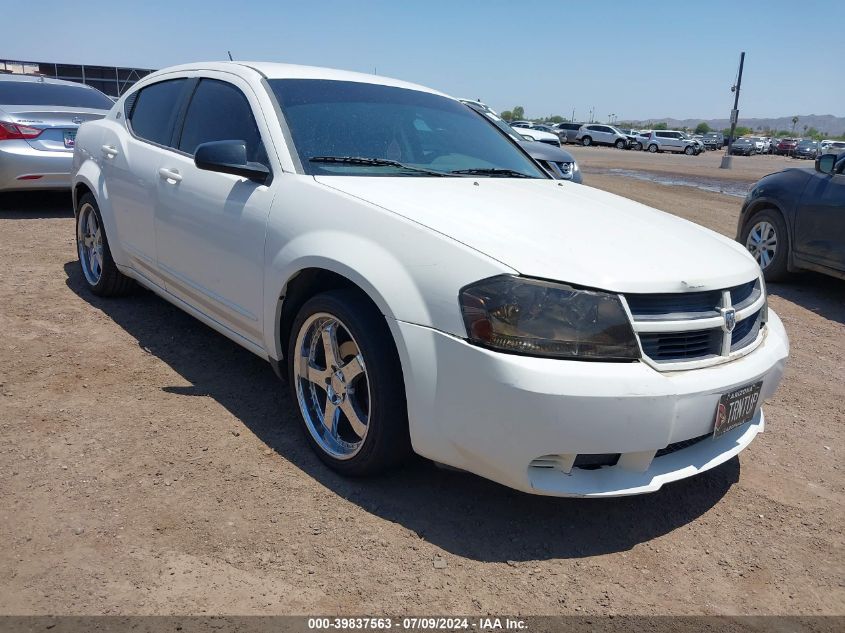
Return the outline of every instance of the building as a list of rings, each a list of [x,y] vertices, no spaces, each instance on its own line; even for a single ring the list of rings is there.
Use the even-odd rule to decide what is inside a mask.
[[[150,69],[104,66],[64,64],[49,62],[35,62],[12,60],[0,60],[0,73],[28,74],[37,75],[82,83],[93,87],[112,97],[119,97],[129,88],[140,79],[154,71]]]

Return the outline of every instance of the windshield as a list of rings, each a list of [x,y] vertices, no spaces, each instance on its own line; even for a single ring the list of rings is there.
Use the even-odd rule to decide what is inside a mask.
[[[110,110],[114,103],[104,94],[93,88],[82,86],[66,85],[35,81],[0,81],[0,104],[7,105],[53,106],[76,107]]]
[[[460,102],[442,96],[415,90],[367,83],[314,79],[276,79],[269,82],[288,124],[296,150],[306,173],[318,175],[396,176],[429,175],[433,171],[447,174],[471,170],[475,176],[498,176],[507,175],[547,178],[534,163],[500,132]],[[371,161],[325,161],[325,157],[374,159],[394,163],[374,165]]]

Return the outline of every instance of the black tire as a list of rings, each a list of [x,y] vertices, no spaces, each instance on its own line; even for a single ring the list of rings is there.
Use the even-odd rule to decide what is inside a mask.
[[[695,153],[695,149],[693,146],[689,145],[684,149],[684,153],[689,156],[694,155]]]
[[[75,212],[75,219],[77,250],[82,276],[86,285],[93,294],[103,297],[118,297],[128,295],[135,287],[135,281],[121,273],[118,269],[111,255],[107,236],[96,200],[92,194],[86,193],[80,197]],[[94,213],[101,235],[101,268],[98,276],[93,276],[90,270],[86,271],[87,256],[84,250],[82,222],[90,213]]]
[[[638,142],[634,144],[633,149],[638,150],[636,151],[641,151],[643,150],[643,146],[642,143]]]
[[[760,265],[766,282],[775,282],[784,280],[788,274],[788,262],[790,246],[789,237],[785,223],[780,213],[773,209],[764,209],[753,214],[745,223],[739,241],[754,254],[753,250],[748,245],[750,234],[753,228],[762,222],[766,222],[774,228],[777,244],[773,255],[767,266]]]
[[[376,474],[397,466],[407,459],[412,453],[409,434],[404,382],[400,362],[393,339],[384,317],[359,290],[341,289],[315,295],[302,306],[294,321],[287,347],[287,367],[292,398],[298,409],[302,429],[313,450],[324,463],[340,474],[350,476],[367,476]],[[344,458],[335,457],[319,444],[311,432],[299,396],[297,384],[301,382],[294,369],[294,362],[300,355],[296,345],[301,331],[311,317],[321,313],[328,314],[339,320],[355,342],[365,363],[368,399],[367,430],[360,447],[353,456]]]
[[[587,147],[592,145],[592,138],[588,136],[586,136],[582,138],[581,142],[582,146]]]
[[[658,151],[658,146],[655,144],[650,144],[647,149],[649,153],[657,153]]]
[[[616,141],[615,146],[618,149],[626,149],[627,145],[627,144],[624,140],[620,139]]]

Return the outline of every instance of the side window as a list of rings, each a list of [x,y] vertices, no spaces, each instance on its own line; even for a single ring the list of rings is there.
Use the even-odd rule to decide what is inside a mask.
[[[670,138],[670,136],[668,133],[664,132],[657,132],[656,135],[659,138]]]
[[[152,84],[140,90],[135,98],[129,118],[130,126],[134,134],[143,139],[157,144],[166,146],[170,145],[173,130],[178,113],[181,95],[186,79],[175,79]]]
[[[197,86],[187,110],[178,148],[187,153],[193,155],[198,145],[208,142],[227,140],[240,140],[246,143],[248,161],[264,163],[268,162],[255,119],[248,101],[240,90],[227,82],[211,79],[202,79]]]

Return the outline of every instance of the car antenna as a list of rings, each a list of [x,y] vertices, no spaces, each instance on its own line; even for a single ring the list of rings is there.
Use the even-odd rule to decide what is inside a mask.
[[[231,51],[227,51],[228,55],[229,61],[233,61],[233,57],[232,56]]]

